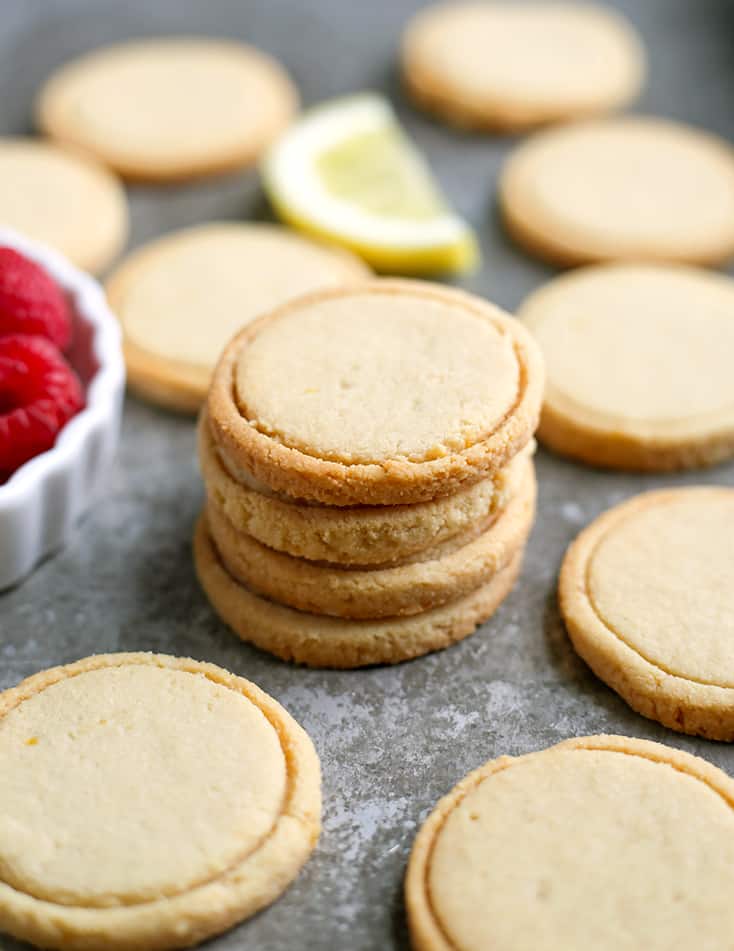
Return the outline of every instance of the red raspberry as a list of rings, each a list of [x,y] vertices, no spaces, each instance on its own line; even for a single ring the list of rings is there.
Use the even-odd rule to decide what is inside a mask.
[[[68,304],[61,290],[42,267],[8,247],[0,247],[0,336],[13,333],[36,334],[47,338],[63,351],[68,347],[71,337],[71,319]]]
[[[85,404],[82,388],[75,373],[55,346],[49,341],[41,337],[21,334],[12,334],[0,338],[0,482],[4,481],[25,462],[52,447],[61,428]]]

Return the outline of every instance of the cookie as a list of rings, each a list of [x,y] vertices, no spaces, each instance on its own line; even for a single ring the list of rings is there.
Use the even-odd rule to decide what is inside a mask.
[[[473,633],[477,627],[491,616],[511,590],[521,568],[522,552],[517,553],[509,564],[486,584],[458,600],[418,615],[374,620],[347,620],[301,612],[260,597],[236,581],[224,568],[209,533],[205,515],[197,523],[194,539],[194,557],[198,578],[212,606],[221,619],[242,639],[285,660],[313,667],[346,669],[378,664],[393,664],[445,648]]]
[[[265,53],[239,42],[193,37],[171,37],[132,41],[95,50],[62,66],[45,83],[35,104],[39,127],[55,140],[85,150],[127,178],[160,181],[183,179],[238,168],[254,161],[288,124],[297,109],[298,94],[283,67]]]
[[[712,264],[727,260],[734,252],[734,152],[727,142],[699,129],[659,118],[629,117],[583,122],[538,133],[514,150],[502,171],[499,184],[499,200],[505,224],[518,243],[531,252],[556,264],[567,265],[619,260]]]
[[[122,249],[128,234],[128,209],[124,192],[119,182],[102,167],[82,156],[48,143],[22,137],[0,137],[0,220],[3,225],[53,247],[64,255],[79,268],[96,273],[105,269]]]
[[[492,305],[466,293],[426,283],[395,280],[377,280],[358,286],[323,290],[291,302],[245,327],[225,350],[214,373],[207,404],[212,435],[229,472],[243,470],[275,492],[328,505],[388,505],[421,502],[452,493],[504,467],[530,439],[537,423],[543,385],[542,358],[534,341],[519,323]]]
[[[541,346],[547,367],[547,383],[538,437],[552,449],[591,464],[636,470],[666,470],[710,464],[734,454],[734,380],[731,369],[734,358],[734,280],[718,274],[673,265],[618,265],[591,266],[558,277],[528,297],[518,314]]]
[[[129,255],[106,283],[109,300],[122,325],[128,380],[134,391],[164,406],[183,411],[197,411],[205,397],[214,365],[227,342],[244,324],[295,296],[325,286],[368,278],[370,270],[356,257],[343,250],[323,245],[272,224],[217,222],[180,230],[153,241]]]
[[[524,466],[513,496],[504,511],[486,518],[471,528],[404,561],[387,567],[349,568],[306,561],[270,549],[246,534],[238,533],[216,507],[207,508],[207,519],[212,538],[225,568],[234,578],[258,594],[302,611],[344,618],[371,619],[419,614],[460,598],[486,583],[506,566],[525,544],[534,518],[536,489],[533,463],[528,461]]]
[[[408,868],[405,891],[412,946],[417,951],[514,951],[539,947],[547,951],[670,951],[704,947],[709,951],[728,951],[734,926],[734,783],[725,773],[697,757],[649,741],[613,736],[592,736],[569,740],[539,752],[492,760],[466,777],[435,807],[416,838]]]
[[[615,109],[635,98],[645,77],[645,58],[641,42],[628,20],[606,8],[586,3],[503,3],[453,2],[434,5],[420,11],[407,27],[402,46],[402,70],[406,87],[416,103],[457,126],[496,131],[516,131],[547,122],[574,119]]]
[[[248,534],[263,545],[296,558],[346,565],[368,566],[397,563],[452,538],[500,511],[508,503],[512,482],[526,458],[530,458],[535,447],[531,443],[503,469],[489,477],[460,490],[455,494],[412,505],[337,507],[298,503],[271,491],[242,472],[243,482],[233,478],[223,466],[213,442],[205,408],[198,425],[198,449],[200,466],[210,506],[220,511],[236,531]]]
[[[564,560],[559,583],[560,610],[574,647],[591,669],[635,710],[673,730],[719,740],[734,741],[734,660],[730,649],[734,632],[734,488],[689,487],[641,494],[609,510],[589,525],[570,547]]]
[[[43,947],[72,951],[102,947],[113,950],[184,948],[221,932],[274,901],[296,875],[315,845],[320,829],[320,782],[318,758],[307,735],[279,704],[248,681],[207,663],[155,654],[101,655],[37,674],[0,695],[0,883],[0,930]]]

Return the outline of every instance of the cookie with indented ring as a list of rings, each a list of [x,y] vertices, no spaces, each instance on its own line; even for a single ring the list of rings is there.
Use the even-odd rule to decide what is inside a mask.
[[[618,736],[590,736],[566,741],[541,751],[515,757],[501,756],[466,776],[432,811],[415,840],[406,876],[405,897],[412,947],[418,951],[518,951],[534,947],[552,951],[638,951],[666,951],[699,947],[715,951],[728,951],[734,920],[734,780],[701,758],[653,742]]]
[[[320,775],[318,759],[308,736],[278,703],[246,680],[212,665],[188,659],[141,653],[100,655],[36,674],[0,697],[0,929],[37,945],[67,951],[101,947],[115,951],[184,948],[219,933],[273,902],[294,878],[314,848],[320,830]]]
[[[519,323],[487,302],[463,292],[426,283],[395,280],[376,280],[357,286],[325,290],[296,299],[247,326],[226,348],[215,371],[207,402],[209,422],[220,456],[230,472],[243,470],[275,492],[328,505],[388,505],[421,502],[452,493],[504,467],[528,443],[537,424],[543,386],[543,362],[535,341]]]
[[[734,489],[726,487],[689,487],[644,493],[610,509],[589,525],[571,545],[564,560],[559,583],[560,610],[573,645],[596,674],[638,712],[674,730],[718,740],[734,741],[734,662],[731,647],[734,631]]]

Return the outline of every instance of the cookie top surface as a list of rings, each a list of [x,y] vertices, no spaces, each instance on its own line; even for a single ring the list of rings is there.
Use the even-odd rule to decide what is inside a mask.
[[[61,67],[44,85],[36,105],[41,128],[51,136],[83,148],[123,174],[133,177],[166,179],[206,173],[240,165],[254,159],[285,126],[295,111],[298,96],[285,70],[269,56],[245,44],[205,38],[173,37],[129,42],[97,50]]]
[[[103,168],[79,155],[45,142],[23,138],[0,138],[0,218],[3,224],[57,249],[80,268],[96,272],[105,268],[124,244],[128,228],[128,211],[124,192],[118,181]]]
[[[516,149],[507,162],[500,181],[500,197],[506,221],[518,239],[538,253],[566,264],[619,259],[658,260],[705,263],[722,260],[734,252],[734,153],[727,142],[691,127],[661,119],[645,117],[625,117],[581,123],[539,133]]]
[[[576,650],[599,676],[637,711],[677,731],[728,741],[734,740],[734,664],[731,658],[734,603],[734,489],[726,487],[689,487],[642,493],[603,513],[581,532],[566,553],[559,579],[559,603],[565,626]]]
[[[390,295],[365,289],[303,304],[262,328],[239,358],[236,375],[237,397],[241,412],[260,431],[306,454],[345,463],[378,463],[395,457],[420,462],[464,449],[488,435],[514,405],[519,387],[519,368],[510,336],[453,299],[423,299],[418,295]]]
[[[734,424],[734,379],[730,370],[734,356],[734,281],[724,276],[675,266],[611,265],[585,268],[557,278],[528,297],[518,314],[539,343],[545,357],[547,372],[546,405],[580,427],[591,425],[613,432],[634,432],[651,440],[662,437],[701,438],[719,426]]]
[[[568,951],[594,949],[670,949],[703,945],[724,951],[734,923],[730,894],[734,879],[734,784],[726,775],[699,759],[653,743],[619,737],[585,737],[515,759],[503,757],[474,772],[441,802],[419,834],[409,868],[407,892],[414,946],[422,951],[473,951],[538,947]],[[624,909],[624,929],[620,929],[620,909]]]
[[[734,688],[734,660],[730,649],[734,633],[734,489],[699,489],[693,488],[646,494],[616,509],[617,518],[597,526],[592,550],[586,562],[586,596],[599,619],[606,627],[651,664],[675,676],[724,687]]]
[[[216,367],[206,406],[214,441],[228,471],[246,473],[277,493],[330,505],[387,505],[413,503],[447,495],[502,468],[527,444],[536,426],[543,385],[543,359],[530,334],[516,321],[486,301],[461,291],[425,282],[382,279],[342,288],[327,289],[298,298],[247,326],[229,343]]]
[[[369,272],[359,259],[345,252],[299,236],[281,227],[264,224],[238,224],[219,222],[195,227],[163,237],[134,252],[115,272],[106,285],[111,304],[122,324],[126,340],[128,366],[132,383],[150,378],[175,391],[178,384],[197,391],[200,400],[205,396],[210,373],[223,348],[233,334],[252,319],[295,296],[317,288],[366,278]]]
[[[634,30],[620,15],[592,4],[556,3],[462,3],[440,3],[420,12],[409,26],[403,42],[403,65],[409,85],[428,98],[434,95],[437,111],[452,112],[473,124],[519,127],[611,109],[632,98],[638,90],[644,73],[644,52]]]
[[[10,932],[44,946],[59,946],[59,928],[69,941],[102,941],[105,947],[179,947],[228,927],[274,898],[301,866],[318,835],[319,793],[318,764],[308,738],[282,708],[250,683],[211,665],[157,654],[101,655],[35,675],[0,697],[0,780],[0,924]]]
[[[61,904],[88,906],[139,902],[184,891],[218,874],[257,845],[276,820],[285,791],[286,766],[278,735],[261,711],[245,697],[200,675],[141,664],[85,672],[50,686],[6,713],[0,722],[0,759],[13,765],[0,788],[3,820],[3,881],[20,891]]]

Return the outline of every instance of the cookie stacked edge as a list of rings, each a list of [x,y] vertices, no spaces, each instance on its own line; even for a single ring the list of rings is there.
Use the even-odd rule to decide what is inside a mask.
[[[249,324],[228,346],[218,364],[199,426],[199,453],[208,502],[195,531],[194,550],[198,577],[216,612],[240,637],[284,659],[313,666],[345,668],[402,661],[448,645],[468,635],[494,612],[515,583],[534,516],[536,489],[532,450],[543,385],[542,361],[535,343],[517,322],[486,302],[465,293],[421,282],[382,280],[308,294]]]

